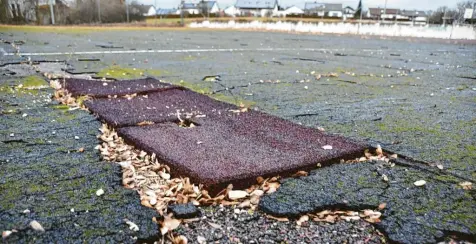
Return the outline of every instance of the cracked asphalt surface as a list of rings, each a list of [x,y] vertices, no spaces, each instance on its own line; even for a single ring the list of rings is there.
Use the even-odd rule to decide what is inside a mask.
[[[102,161],[94,147],[98,144],[96,136],[101,123],[84,111],[79,110],[69,111],[67,107],[51,100],[53,88],[39,88],[49,84],[43,80],[40,86],[32,86],[21,76],[8,77],[0,76],[0,221],[1,232],[16,230],[5,240],[11,243],[49,243],[119,242],[134,243],[138,239],[147,239],[158,235],[157,225],[150,220],[156,216],[156,212],[141,205],[138,194],[122,187],[120,166]],[[21,69],[24,73],[37,77],[37,82],[41,81],[32,67],[25,64]],[[38,221],[46,231],[43,233],[32,229],[29,225],[32,220]],[[124,219],[130,220],[139,226],[139,231],[130,230]],[[99,196],[95,193],[101,188],[105,193]]]
[[[417,159],[386,171],[396,179],[389,185],[397,191],[376,199],[368,198],[364,201],[349,201],[349,208],[358,208],[384,201],[394,202],[385,212],[386,220],[375,227],[383,230],[391,241],[408,242],[432,242],[450,237],[475,241],[475,228],[465,217],[474,218],[474,190],[461,191],[458,187],[457,182],[467,181],[475,183],[476,175],[476,46],[471,42],[347,36],[291,34],[258,32],[212,31],[130,31],[50,33],[11,31],[0,33],[0,39],[9,41],[20,40],[26,41],[19,49],[20,53],[33,52],[37,53],[60,52],[71,53],[63,55],[31,55],[30,60],[55,61],[66,61],[67,64],[41,64],[43,70],[50,69],[56,72],[64,69],[71,73],[120,79],[152,76],[174,84],[180,84],[229,102],[250,104],[268,113],[311,127],[324,127],[326,131],[369,142],[373,145],[380,144],[385,149]],[[344,193],[332,177],[322,176],[323,172],[348,172],[349,177],[342,176],[342,184],[351,184],[359,173],[365,174],[376,170],[373,164],[364,164],[357,166],[339,165],[317,170],[307,178],[286,180],[282,188],[268,198],[285,198],[284,203],[264,199],[261,205],[264,211],[293,215],[297,214],[291,206],[300,206],[300,212],[335,206],[337,200],[322,200],[309,205],[304,198],[310,195],[323,198],[311,184],[322,184],[329,197]],[[198,50],[193,52],[170,52],[114,54],[70,54],[81,51],[110,51],[95,44],[109,42],[124,48],[115,50]],[[400,193],[398,189],[419,178],[429,179],[427,187]],[[29,58],[14,56],[0,56],[0,66]],[[366,194],[378,191],[381,179],[366,175],[364,181],[376,182]],[[15,72],[15,67],[2,66],[3,74]],[[15,52],[9,44],[1,43],[1,47],[8,52]],[[238,50],[213,52],[199,49],[237,49]],[[205,76],[221,76],[215,81],[201,80]],[[297,193],[292,189],[293,184],[304,186]],[[80,58],[95,58],[101,61],[79,61]],[[430,202],[435,206],[428,211],[423,207]],[[351,194],[349,200],[360,199]],[[410,179],[407,172],[414,172]],[[266,202],[274,203],[266,207]]]

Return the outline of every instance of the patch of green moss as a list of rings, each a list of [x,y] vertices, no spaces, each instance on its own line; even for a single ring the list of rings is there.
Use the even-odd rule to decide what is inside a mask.
[[[239,97],[228,96],[221,94],[214,94],[210,96],[219,101],[220,101],[232,104],[239,106],[250,107],[255,105],[256,103],[256,102],[245,100]]]
[[[177,81],[179,82],[173,81],[171,82],[172,84],[182,86],[187,88],[193,91],[203,94],[211,94],[212,92],[211,83],[193,83],[187,82],[183,80]]]
[[[159,76],[164,74],[165,73],[169,73],[159,70],[148,69],[128,68],[123,67],[116,65],[114,65],[103,69],[97,73],[97,76],[101,77],[118,79],[122,80],[123,79],[137,79],[148,75],[155,76]]]
[[[69,106],[64,104],[60,104],[58,105],[54,105],[53,108],[61,110],[69,110]]]
[[[34,75],[26,77],[19,81],[19,86],[17,86],[18,88],[25,89],[37,89],[42,88],[50,86],[49,85],[45,80],[38,76]]]
[[[76,114],[72,113],[68,111],[65,111],[64,115],[61,116],[56,119],[57,122],[60,123],[65,123],[75,119],[76,118]]]

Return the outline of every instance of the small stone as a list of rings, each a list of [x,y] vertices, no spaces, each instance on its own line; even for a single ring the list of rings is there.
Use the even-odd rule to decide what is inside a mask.
[[[29,214],[31,212],[29,211],[31,210],[27,209],[22,212],[25,214]]]
[[[41,224],[35,220],[34,220],[30,222],[30,226],[33,230],[41,232],[45,232],[45,231]]]
[[[424,180],[421,180],[414,182],[414,185],[417,186],[422,186],[426,184],[426,181]]]
[[[98,189],[96,192],[96,195],[99,196],[103,195],[104,194],[104,190],[101,188],[102,189]]]
[[[11,231],[3,231],[2,234],[2,238],[5,239],[9,237],[13,232]]]
[[[11,132],[10,137],[14,137],[15,135],[16,134],[12,133]]]
[[[27,117],[29,115],[25,113],[21,116],[23,117]]]
[[[181,219],[187,219],[194,218],[200,215],[200,212],[198,208],[191,203],[186,203],[188,204],[179,204],[171,205],[167,208],[173,213],[174,218]]]
[[[74,139],[79,140],[79,137],[77,136],[75,136]]]
[[[107,86],[109,84],[105,82],[104,81],[103,86]]]

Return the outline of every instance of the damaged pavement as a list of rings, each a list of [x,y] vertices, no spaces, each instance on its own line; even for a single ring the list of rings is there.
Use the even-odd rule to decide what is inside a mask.
[[[449,122],[441,127],[442,132],[455,127],[463,147],[469,150],[459,154],[461,148],[455,148],[455,153],[440,160],[434,155],[427,155],[437,149],[448,137],[438,129],[420,130],[421,120],[412,126],[392,124],[391,119],[402,120],[406,115],[410,125],[414,120],[414,113],[430,112],[446,123],[451,116],[462,121],[474,122],[474,92],[468,78],[457,78],[454,84],[449,85],[439,82],[447,77],[440,72],[453,69],[448,65],[420,60],[411,68],[407,67],[409,76],[380,77],[356,78],[344,68],[335,79],[326,77],[316,81],[311,67],[302,68],[300,61],[311,63],[304,57],[299,60],[280,59],[279,70],[289,66],[289,71],[267,76],[263,73],[250,71],[245,77],[252,80],[241,82],[243,74],[233,70],[223,74],[222,70],[231,70],[224,65],[202,72],[193,66],[193,62],[210,62],[196,55],[192,58],[172,56],[172,62],[189,64],[196,73],[183,75],[179,78],[206,88],[212,82],[213,87],[205,92],[237,96],[235,101],[250,100],[264,111],[311,127],[324,126],[326,130],[366,141],[374,145],[378,143],[397,153],[419,158],[415,160],[400,157],[389,162],[363,160],[353,164],[338,164],[313,170],[309,176],[284,179],[277,192],[263,197],[260,203],[260,210],[267,214],[297,218],[302,215],[328,209],[354,210],[375,209],[385,202],[380,222],[373,225],[392,242],[419,243],[455,240],[474,241],[476,237],[475,215],[476,199],[471,185],[475,183],[473,158],[474,129]],[[101,161],[93,149],[97,142],[95,136],[100,125],[94,118],[82,111],[64,111],[33,98],[28,92],[19,98],[7,93],[1,98],[2,120],[2,151],[1,168],[8,180],[2,176],[2,191],[13,195],[0,211],[0,226],[2,231],[17,228],[18,232],[11,233],[12,240],[61,240],[72,235],[77,239],[134,241],[133,237],[141,239],[156,235],[157,229],[151,219],[156,213],[141,206],[135,193],[120,188],[120,169]],[[28,169],[33,169],[58,179],[57,175],[84,175],[89,183],[81,182],[91,191],[62,183],[51,183]],[[80,214],[86,217],[96,205],[96,220],[85,222],[92,226],[101,226],[104,232],[88,232],[88,226],[78,222],[79,227],[69,229],[56,227],[76,225],[72,217]],[[338,59],[351,58],[356,60],[362,57],[348,50],[332,57],[331,64],[317,63],[325,66],[321,74],[333,72],[329,67]],[[91,199],[86,207],[76,207],[63,195],[71,190],[78,199]],[[27,224],[36,219],[52,235],[48,236],[32,231]],[[116,205],[133,213],[126,216],[119,209],[112,214],[97,208],[106,204]],[[423,93],[417,82],[422,79],[432,80],[441,92],[434,87]],[[10,73],[3,76],[1,81],[11,87],[17,87],[19,78]],[[94,195],[99,188],[119,194],[108,201]],[[453,66],[464,66],[456,72],[472,77],[470,64],[459,60]],[[394,67],[407,54],[384,49],[384,53],[390,53]],[[453,46],[444,44],[430,44],[447,50],[440,52],[441,56],[456,55]],[[364,113],[378,104],[374,95],[386,93],[389,98],[376,108],[377,112]],[[172,79],[179,71],[166,64],[170,73],[162,72],[157,78]],[[411,96],[422,96],[414,111],[399,106],[410,106]],[[255,55],[253,60],[260,60],[259,66],[270,67],[271,58]],[[45,115],[60,119],[64,115],[65,127],[49,123]],[[260,213],[250,213],[250,227],[263,220]],[[53,199],[63,203],[54,214],[48,211],[48,203],[54,203]],[[345,97],[340,91],[355,88],[360,97]],[[139,232],[130,231],[124,217],[141,227]],[[208,74],[220,74],[219,81],[199,81]],[[48,134],[48,130],[60,132],[62,143],[54,142],[55,137]],[[374,69],[384,72],[388,70],[396,71],[401,70],[372,64]],[[51,89],[41,89],[38,93],[46,100],[51,93]],[[73,163],[84,157],[90,160],[88,167]],[[447,105],[450,101],[454,110],[440,109],[440,104]],[[430,145],[418,148],[421,136]],[[367,129],[369,134],[355,127],[368,123]],[[238,61],[242,69],[249,70],[250,64]],[[32,151],[23,157],[19,155],[28,146]],[[445,100],[446,95],[455,96],[461,100]],[[100,60],[112,63],[111,56],[104,56]],[[78,167],[78,173],[69,171],[72,164]],[[152,68],[155,64],[149,61],[141,64]],[[320,89],[326,89],[327,94],[315,93]],[[186,234],[188,228],[184,227],[178,233]],[[224,231],[223,238],[235,230]],[[31,135],[35,127],[38,132],[38,136]],[[29,185],[39,185],[38,189],[30,189]],[[400,88],[401,95],[390,88]],[[51,152],[65,145],[65,150]],[[353,81],[334,83],[339,79]],[[468,84],[467,88],[459,87],[460,83]],[[37,168],[46,162],[49,167]],[[342,109],[349,110],[349,114],[341,113]],[[474,53],[473,47],[463,47]],[[64,187],[65,191],[57,191],[57,187]],[[428,70],[418,69],[427,66],[432,67]],[[316,237],[315,242],[327,240]],[[427,139],[430,133],[436,140]],[[84,153],[76,151],[84,146]],[[425,184],[414,184],[424,179]],[[374,42],[381,45],[382,41],[370,40]],[[349,122],[353,127],[342,126]],[[42,159],[52,154],[52,159]],[[375,71],[365,70],[366,75]],[[363,104],[364,108],[352,109]],[[283,77],[295,77],[287,81]],[[334,225],[346,225],[345,221]],[[35,112],[25,111],[32,107]],[[225,58],[218,53],[216,58]],[[371,99],[368,103],[359,100]],[[31,200],[33,205],[24,205]],[[213,237],[204,237],[210,242]],[[215,212],[221,209],[205,210]],[[194,230],[188,232],[198,235]],[[35,74],[29,71],[25,75]]]

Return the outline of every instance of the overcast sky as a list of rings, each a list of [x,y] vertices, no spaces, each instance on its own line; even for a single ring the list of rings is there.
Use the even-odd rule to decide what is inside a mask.
[[[433,10],[440,6],[447,6],[453,8],[455,7],[457,2],[462,0],[387,0],[387,7],[392,8],[410,9],[427,10]],[[155,5],[156,1],[158,8],[176,8],[180,2],[180,0],[136,0],[142,3]],[[285,7],[295,5],[299,7],[303,8],[306,1],[298,0],[278,0],[281,6]],[[384,7],[385,3],[385,0],[363,0],[364,9],[370,7]],[[341,3],[346,6],[348,5],[352,7],[356,8],[358,4],[358,0],[327,0],[325,1],[318,1],[316,2],[335,3]],[[232,5],[237,1],[235,0],[218,0],[219,7],[222,8]],[[199,2],[199,0],[186,0],[186,2]]]

